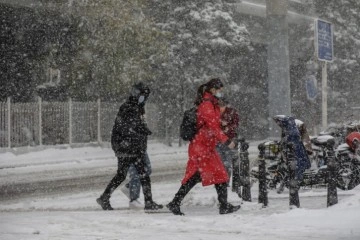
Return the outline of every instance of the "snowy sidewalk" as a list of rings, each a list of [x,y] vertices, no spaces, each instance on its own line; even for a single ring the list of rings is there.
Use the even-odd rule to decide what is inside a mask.
[[[102,211],[95,201],[103,189],[93,191],[84,189],[81,193],[67,192],[3,202],[0,206],[0,239],[5,240],[25,239],[30,240],[54,239],[73,240],[98,240],[103,239],[140,240],[181,240],[196,239],[217,240],[221,239],[234,240],[304,240],[357,240],[360,236],[359,224],[360,220],[360,189],[351,190],[350,195],[341,195],[339,204],[330,208],[326,208],[326,194],[325,189],[305,191],[301,191],[300,198],[302,208],[289,211],[288,202],[288,191],[278,196],[274,191],[269,193],[269,207],[263,208],[257,201],[257,191],[256,186],[252,191],[253,202],[245,202],[237,213],[226,215],[219,215],[217,206],[216,193],[213,186],[203,188],[198,184],[183,201],[182,210],[186,216],[175,216],[170,213],[148,214],[141,210],[127,210],[128,200],[119,189],[115,191],[110,201],[114,208],[121,210],[109,211]],[[174,195],[180,185],[178,181],[153,183],[153,193],[155,201],[164,204],[168,203]],[[229,201],[235,204],[240,204],[240,199],[233,193],[229,192]]]
[[[351,240],[360,239],[360,186],[348,192],[338,190],[339,203],[331,208],[326,208],[326,189],[309,189],[300,191],[301,209],[289,210],[287,189],[280,195],[273,191],[269,191],[269,205],[266,209],[257,203],[258,191],[257,183],[251,188],[252,202],[245,202],[237,213],[226,215],[218,215],[216,192],[213,186],[203,188],[200,183],[187,195],[181,208],[186,215],[180,218],[169,213],[155,214],[147,214],[140,210],[128,210],[129,201],[119,188],[114,193],[110,203],[119,211],[102,211],[95,201],[115,172],[117,163],[110,148],[92,147],[73,148],[65,147],[61,149],[53,148],[16,155],[12,153],[0,153],[0,185],[2,189],[12,185],[19,189],[18,197],[0,199],[0,240],[31,239],[97,240],[101,239],[162,240],[202,239],[253,240],[280,240],[284,239],[309,240]],[[178,190],[187,159],[187,146],[179,147],[170,147],[152,141],[149,145],[149,153],[153,168],[153,194],[154,200],[162,204],[167,204]],[[240,204],[240,200],[235,193],[229,192],[229,201],[234,204]],[[257,158],[256,143],[250,146],[250,158]]]

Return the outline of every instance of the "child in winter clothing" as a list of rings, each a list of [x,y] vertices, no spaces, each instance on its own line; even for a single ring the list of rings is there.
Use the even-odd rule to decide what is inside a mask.
[[[227,137],[232,140],[237,138],[237,129],[239,125],[239,115],[235,109],[230,107],[228,102],[223,98],[219,99],[219,104],[221,115],[220,119],[221,121],[221,128]],[[232,167],[232,162],[238,158],[236,150],[229,149],[226,145],[219,143],[216,147],[217,151],[219,154],[224,164],[224,166],[228,174],[229,178],[231,177]]]

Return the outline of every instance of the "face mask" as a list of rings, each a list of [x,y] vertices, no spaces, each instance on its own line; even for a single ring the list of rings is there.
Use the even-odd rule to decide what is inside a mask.
[[[138,100],[138,103],[143,103],[145,99],[145,96],[141,95]]]
[[[220,92],[218,92],[214,95],[218,98],[224,97],[222,96],[224,95]]]

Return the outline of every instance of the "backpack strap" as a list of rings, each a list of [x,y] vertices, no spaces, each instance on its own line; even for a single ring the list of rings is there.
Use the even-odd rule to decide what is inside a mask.
[[[208,98],[204,98],[202,102],[207,101],[212,102],[210,103],[214,106],[213,107],[215,111],[215,103],[214,105],[213,101],[210,101],[212,100]],[[204,125],[203,125],[199,127],[198,130],[202,128]],[[198,107],[198,106],[197,105],[197,107]]]

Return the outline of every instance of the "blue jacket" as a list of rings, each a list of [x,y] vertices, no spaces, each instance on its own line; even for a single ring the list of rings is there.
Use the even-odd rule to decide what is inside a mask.
[[[294,117],[279,115],[274,117],[275,122],[281,127],[282,131],[282,140],[284,144],[292,143],[294,146],[294,155],[297,162],[296,174],[297,180],[301,181],[303,177],[303,174],[305,170],[311,167],[310,161],[303,143],[301,139],[300,133],[296,125]]]

